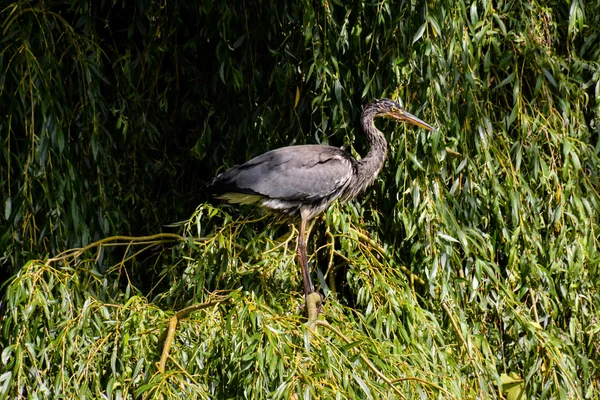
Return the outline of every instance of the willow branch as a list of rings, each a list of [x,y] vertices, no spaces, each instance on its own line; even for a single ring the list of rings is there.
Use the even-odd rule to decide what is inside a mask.
[[[177,241],[186,241],[186,238],[178,234],[166,233],[152,235],[135,237],[136,236],[113,236],[96,241],[84,247],[71,249],[61,253],[55,257],[50,258],[46,261],[46,265],[55,262],[71,258],[75,258],[87,251],[94,248],[102,246],[109,243],[117,241],[124,241],[119,245],[129,245],[133,242],[139,243],[144,242],[153,241],[157,244],[166,242]]]
[[[375,249],[382,255],[391,260],[391,255],[380,245],[367,235],[353,228],[350,228],[358,237],[366,242]],[[422,278],[415,274],[403,265],[399,265],[400,270],[406,275],[419,284],[419,285],[424,286],[426,282]]]
[[[402,392],[394,385],[392,381],[375,366],[360,350],[358,354],[361,359],[368,367],[374,373],[378,376],[391,387],[394,392],[402,399],[406,399]],[[318,325],[323,326],[335,333],[338,336],[343,339],[346,343],[351,344],[352,342],[344,335],[341,332],[326,321],[316,321],[315,324]]]
[[[164,373],[171,346],[174,339],[175,333],[179,320],[185,318],[191,314],[192,312],[211,307],[222,303],[231,301],[231,298],[228,297],[221,300],[212,301],[194,305],[185,308],[175,313],[175,315],[170,318],[167,330],[162,333],[158,339],[159,343],[164,340],[163,350],[162,351],[160,361],[158,365],[158,369],[160,373]]]
[[[460,329],[449,308],[446,301],[442,301],[441,305],[448,317],[449,317],[454,330],[466,349],[468,357],[473,367],[473,370],[478,380],[480,393],[481,398],[484,398],[482,391],[481,382],[481,377],[478,370],[473,356],[467,342]]]

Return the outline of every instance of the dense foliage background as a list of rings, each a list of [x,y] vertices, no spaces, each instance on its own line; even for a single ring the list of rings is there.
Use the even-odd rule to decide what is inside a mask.
[[[2,2],[0,12],[0,205],[0,271],[3,283],[0,304],[0,398],[310,398],[600,398],[599,222],[600,202],[600,2],[528,1],[343,2],[273,1],[71,1]],[[310,260],[321,270],[320,287],[328,295],[321,317],[331,323],[309,336],[303,320],[300,274],[294,257],[295,231],[251,210],[209,205],[201,186],[221,169],[276,147],[302,143],[328,143],[362,155],[367,149],[356,123],[363,103],[382,96],[398,99],[410,111],[440,129],[435,133],[380,121],[389,139],[390,158],[375,185],[362,198],[345,205],[334,205],[313,228]],[[159,337],[176,309],[207,302],[216,303],[180,322],[164,374],[156,369],[161,349]]]

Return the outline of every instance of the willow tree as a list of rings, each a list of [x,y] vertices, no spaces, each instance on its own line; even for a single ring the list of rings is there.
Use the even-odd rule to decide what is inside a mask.
[[[598,333],[599,227],[600,5],[574,2],[352,2],[146,2],[131,2],[9,2],[0,10],[1,198],[0,271],[6,276],[1,302],[0,398],[120,397],[281,398],[596,398],[600,389]],[[436,133],[388,125],[389,158],[373,188],[357,201],[331,207],[313,229],[311,262],[321,273],[318,286],[327,296],[317,331],[304,326],[300,277],[294,258],[296,231],[255,211],[210,204],[201,187],[220,170],[273,148],[300,143],[326,143],[363,155],[366,143],[356,127],[362,104],[380,96],[396,99],[414,114],[440,128]],[[160,366],[162,335],[175,312],[193,304],[199,309],[179,321],[169,355]]]

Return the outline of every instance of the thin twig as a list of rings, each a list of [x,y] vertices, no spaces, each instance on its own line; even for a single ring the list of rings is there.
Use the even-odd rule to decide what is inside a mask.
[[[178,319],[176,315],[171,317],[167,331],[166,337],[163,348],[159,364],[158,369],[160,373],[164,373],[167,359],[169,355],[170,350],[174,337],[176,329],[178,323]]]
[[[87,251],[93,248],[102,246],[110,242],[119,241],[127,241],[121,245],[129,245],[133,242],[138,243],[148,241],[156,241],[156,244],[168,241],[184,241],[187,239],[180,235],[169,233],[154,234],[156,235],[133,237],[135,236],[114,236],[102,239],[87,245],[87,246],[80,248],[73,248],[57,255],[56,257],[50,258],[46,261],[46,265],[55,262],[67,259],[71,257],[75,258]]]
[[[160,373],[164,373],[166,365],[167,358],[169,358],[169,353],[174,339],[175,333],[179,320],[185,318],[191,314],[192,312],[207,308],[226,302],[231,301],[230,297],[223,298],[224,299],[197,304],[187,307],[175,313],[175,315],[170,318],[167,330],[163,332],[158,339],[159,343],[164,340],[163,350],[162,351],[160,361],[158,365],[158,369]]]
[[[287,238],[278,244],[274,247],[265,251],[263,254],[264,255],[274,251],[279,248],[283,246],[287,246],[289,243],[293,238],[296,232],[296,229],[294,225],[291,225],[292,228]]]
[[[424,384],[428,385],[438,390],[443,393],[447,396],[454,398],[457,398],[454,396],[449,392],[440,386],[432,382],[422,378],[416,377],[412,376],[414,377],[407,377],[397,378],[391,381],[394,383],[404,381],[415,381]]]
[[[332,292],[336,293],[335,278],[333,272],[335,269],[333,266],[333,261],[335,246],[335,238],[329,229],[328,226],[326,231],[327,235],[331,238],[331,243],[329,243],[330,248],[328,264],[326,272],[324,279],[325,281],[329,276],[329,287]],[[331,271],[331,276],[330,274]]]

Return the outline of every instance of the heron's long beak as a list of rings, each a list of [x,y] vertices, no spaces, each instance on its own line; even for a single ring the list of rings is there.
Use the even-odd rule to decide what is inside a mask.
[[[422,120],[404,110],[402,113],[396,113],[389,115],[393,118],[399,121],[410,123],[431,131],[435,131],[436,129]]]

